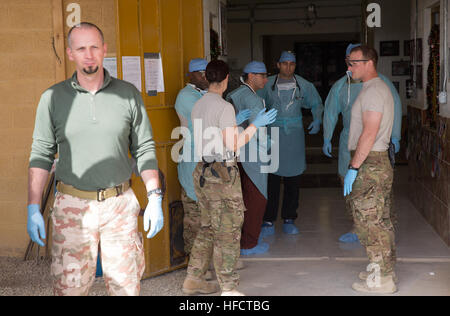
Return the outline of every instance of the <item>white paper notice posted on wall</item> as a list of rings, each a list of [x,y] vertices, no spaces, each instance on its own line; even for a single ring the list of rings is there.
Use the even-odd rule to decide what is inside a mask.
[[[161,54],[159,53],[144,53],[144,58],[145,80],[145,87],[146,91],[149,96],[156,96],[157,93],[164,92],[165,89],[164,84],[164,79],[162,63]]]
[[[117,73],[117,58],[115,57],[106,57],[108,58],[104,58],[103,65],[103,66],[109,73],[111,77],[117,78],[118,74]]]
[[[142,88],[141,65],[141,61],[140,56],[122,56],[122,66],[123,80],[131,83],[136,86],[137,89],[141,92],[142,92]]]

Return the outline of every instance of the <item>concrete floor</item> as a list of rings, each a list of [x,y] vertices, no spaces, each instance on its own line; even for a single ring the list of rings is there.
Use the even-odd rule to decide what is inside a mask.
[[[300,206],[296,222],[300,230],[300,235],[291,236],[283,234],[281,220],[276,221],[276,234],[265,239],[270,245],[269,251],[262,255],[243,258],[248,267],[241,271],[241,283],[240,288],[245,294],[258,296],[263,295],[362,295],[351,290],[351,283],[358,281],[357,274],[365,269],[368,263],[365,251],[359,244],[343,244],[338,241],[338,237],[351,229],[351,221],[347,218],[341,188],[320,188],[308,189],[302,188],[300,192]],[[399,216],[399,227],[396,236],[398,261],[396,269],[399,280],[397,295],[450,295],[450,249],[416,210],[407,197],[407,166],[396,166],[394,190],[395,198],[394,204]]]
[[[281,229],[281,219],[276,222],[276,234],[265,240],[270,243],[270,250],[264,255],[242,257],[247,267],[240,271],[241,279],[239,289],[248,296],[271,296],[334,295],[357,296],[364,295],[351,290],[351,284],[356,281],[359,272],[365,270],[368,263],[364,249],[360,245],[338,243],[338,237],[351,229],[351,222],[345,212],[341,188],[301,188],[299,216],[296,222],[300,229],[300,234],[295,236],[284,235]],[[399,280],[397,295],[450,295],[450,249],[416,210],[407,197],[408,183],[407,166],[397,166],[395,174],[395,199],[394,204],[399,216],[399,229],[396,237],[398,253],[398,261],[396,269]],[[44,262],[39,265],[9,258],[0,258],[0,295],[52,295],[48,263]],[[187,270],[183,269],[141,281],[141,296],[162,295],[166,296],[183,295],[181,288]],[[107,295],[102,279],[97,279],[89,295]],[[336,169],[335,162],[329,166],[330,171]]]

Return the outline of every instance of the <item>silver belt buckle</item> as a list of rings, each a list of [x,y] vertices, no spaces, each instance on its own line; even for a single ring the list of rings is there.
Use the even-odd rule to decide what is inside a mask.
[[[121,184],[117,186],[115,186],[115,187],[117,195],[116,196],[122,195],[123,193],[123,185]]]
[[[97,192],[97,201],[102,202],[106,200],[105,195],[105,189],[98,189]]]

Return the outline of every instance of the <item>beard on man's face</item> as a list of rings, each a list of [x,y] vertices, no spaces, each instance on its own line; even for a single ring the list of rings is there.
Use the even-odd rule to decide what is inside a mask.
[[[97,65],[95,68],[91,66],[87,67],[89,68],[83,68],[83,72],[86,74],[91,75],[89,74],[94,74],[98,71],[99,67]]]

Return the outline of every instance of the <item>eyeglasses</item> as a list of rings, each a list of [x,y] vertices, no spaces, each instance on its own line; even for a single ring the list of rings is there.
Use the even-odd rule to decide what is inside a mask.
[[[205,71],[194,71],[195,73],[199,73],[203,75],[205,74]]]
[[[351,67],[355,65],[355,63],[360,62],[365,62],[369,61],[369,59],[365,59],[355,60],[345,59],[345,61],[348,67]]]
[[[254,73],[252,74],[263,76],[261,77],[266,78],[269,76],[265,73]]]

